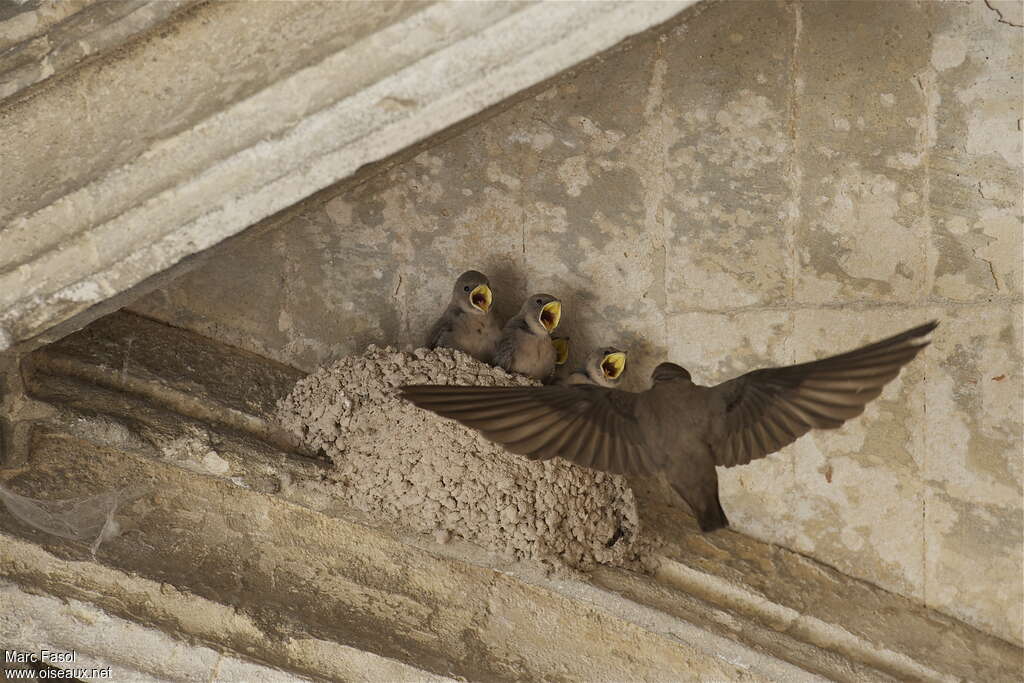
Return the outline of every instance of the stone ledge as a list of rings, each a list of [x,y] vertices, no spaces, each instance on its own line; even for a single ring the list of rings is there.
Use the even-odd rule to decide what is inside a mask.
[[[218,422],[285,450],[302,452],[301,444],[267,418],[277,403],[304,374],[296,369],[217,344],[191,333],[133,314],[120,312],[107,317],[30,357],[29,363],[34,370],[78,379],[151,399],[180,415],[210,422]]]
[[[15,183],[4,186],[9,195],[0,199],[1,236],[11,247],[0,266],[0,338],[7,346],[32,337],[356,171],[362,165],[381,159],[678,13],[693,0],[623,3],[432,4],[398,17],[384,17],[368,31],[310,65],[274,75],[275,81],[230,105],[214,103],[176,122],[176,129],[136,150],[140,140],[124,140],[125,127],[106,120],[102,129],[88,126],[94,136],[62,143],[59,154],[89,160],[92,171],[39,187],[57,162],[46,150],[54,141],[37,127],[45,122],[40,109],[63,111],[72,130],[95,114],[66,106],[74,80],[1,113],[5,121],[0,146]],[[103,65],[107,81],[145,93],[152,74],[137,72],[133,59],[112,59]],[[214,3],[196,12],[221,12],[219,31],[231,32],[231,22],[246,23],[247,9]],[[187,55],[191,29],[169,31],[160,53]],[[339,21],[362,7],[340,2],[333,7]],[[208,78],[191,85],[207,93],[219,83]],[[97,156],[98,149],[115,150],[130,146],[114,155]],[[119,115],[136,116],[130,106]],[[177,97],[188,97],[188,86]]]
[[[265,636],[252,621],[225,605],[179,591],[172,586],[93,563],[62,560],[31,543],[2,533],[3,543],[0,552],[0,572],[29,580],[30,589],[11,583],[0,586],[6,609],[0,620],[0,633],[7,648],[31,651],[44,647],[59,651],[76,650],[89,666],[112,666],[115,681],[131,674],[131,680],[220,681],[309,680],[304,676],[224,653],[217,640],[238,636],[265,656],[278,656],[282,662],[301,662],[305,669],[332,680],[374,680],[367,671],[394,681],[431,681],[448,680],[412,666],[335,643],[309,638],[280,643],[264,642]],[[164,621],[175,623],[174,637],[152,625]],[[81,629],[82,622],[91,623],[91,629]],[[37,594],[42,585],[50,595]],[[132,648],[122,647],[125,642],[132,642]]]
[[[157,492],[152,501],[140,500],[121,513],[135,527],[99,549],[100,564],[88,562],[88,550],[32,531],[1,513],[2,525],[9,531],[0,547],[0,576],[55,596],[86,600],[116,615],[307,676],[336,677],[321,661],[307,657],[304,644],[312,640],[333,651],[352,648],[442,675],[452,674],[476,679],[598,676],[609,680],[638,675],[665,680],[683,671],[719,679],[733,679],[745,674],[760,679],[812,680],[792,665],[704,629],[701,624],[666,616],[651,629],[647,610],[577,581],[545,578],[528,567],[493,569],[417,548],[379,530],[332,515],[346,513],[337,501],[320,513],[276,496],[268,497],[213,476],[198,475],[175,464],[99,448],[62,434],[38,432],[29,469],[10,482],[20,493],[56,498],[148,480]]]
[[[129,680],[146,683],[169,680],[200,680],[212,682],[249,681],[292,681],[307,680],[285,672],[224,654],[208,647],[183,643],[161,632],[109,614],[87,601],[28,593],[14,584],[0,584],[0,600],[6,609],[0,615],[0,633],[5,649],[37,654],[42,650],[60,653],[74,652],[75,663],[59,664],[59,668],[110,668],[113,680]],[[421,680],[428,677],[425,672],[407,670],[395,665],[395,680]],[[350,672],[364,670],[363,653],[353,653]],[[26,558],[34,552],[31,547],[18,548]],[[89,624],[89,629],[82,628],[83,623]]]
[[[44,80],[67,71],[83,60],[113,49],[171,18],[177,11],[194,4],[200,0],[120,0],[116,1],[80,0],[66,0],[56,3],[45,2],[36,6],[28,5],[0,18],[0,52],[3,56],[3,63],[0,67],[0,100],[6,99]]]
[[[1024,672],[1024,649],[976,629],[961,621],[841,572],[789,549],[771,545],[730,530],[714,534],[702,534],[674,508],[664,507],[659,496],[644,496],[638,491],[638,498],[649,501],[643,519],[658,530],[663,542],[660,548],[662,562],[656,576],[658,582],[738,612],[796,640],[901,679],[934,680],[1009,680]]]

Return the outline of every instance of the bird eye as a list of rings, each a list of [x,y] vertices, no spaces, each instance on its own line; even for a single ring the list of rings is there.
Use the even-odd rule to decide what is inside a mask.
[[[465,286],[464,289],[465,292],[469,292],[471,291],[471,287],[467,286]]]
[[[542,299],[538,298],[537,300],[536,298],[536,302],[539,306],[540,305],[543,303]]]

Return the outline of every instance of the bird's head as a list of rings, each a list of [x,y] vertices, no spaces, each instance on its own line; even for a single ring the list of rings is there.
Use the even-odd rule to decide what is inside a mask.
[[[600,385],[608,387],[615,387],[621,379],[626,367],[626,353],[613,347],[605,347],[594,352],[591,356],[585,369],[591,380]]]
[[[559,300],[551,295],[541,293],[530,296],[523,305],[521,313],[531,329],[538,333],[549,334],[555,330],[560,322],[561,310],[561,304]]]
[[[489,286],[489,280],[484,274],[474,270],[470,270],[460,275],[455,284],[452,294],[452,302],[465,312],[477,314],[485,314],[491,309],[492,301],[492,292]]]
[[[691,375],[686,369],[676,364],[668,362],[664,362],[655,367],[651,376],[652,383],[657,383],[682,379],[689,381],[691,380]]]

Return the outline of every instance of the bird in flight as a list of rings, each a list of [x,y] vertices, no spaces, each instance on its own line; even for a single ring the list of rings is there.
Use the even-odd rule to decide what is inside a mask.
[[[847,353],[797,365],[758,369],[710,388],[692,383],[689,371],[674,363],[662,363],[652,371],[650,389],[637,393],[590,385],[527,387],[499,387],[410,385],[401,387],[401,395],[416,405],[480,431],[484,437],[530,459],[543,460],[557,456],[586,467],[617,474],[638,475],[664,474],[675,492],[691,507],[702,531],[709,532],[729,525],[719,500],[716,468],[743,465],[777,451],[813,429],[835,429],[861,412],[930,341],[928,336],[939,324],[934,321]]]

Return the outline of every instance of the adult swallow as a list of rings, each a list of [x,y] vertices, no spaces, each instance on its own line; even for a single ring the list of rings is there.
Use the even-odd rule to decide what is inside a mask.
[[[862,411],[930,341],[928,336],[939,323],[930,322],[870,345],[832,357],[791,366],[758,369],[710,388],[694,384],[687,369],[672,363],[662,363],[652,371],[650,389],[637,393],[586,385],[530,387],[402,386],[402,395],[416,405],[465,424],[514,453],[534,459],[548,459],[557,456],[593,469],[628,475],[664,474],[675,492],[691,507],[703,532],[729,526],[720,503],[716,468],[746,464],[783,448],[812,429],[836,429]]]

